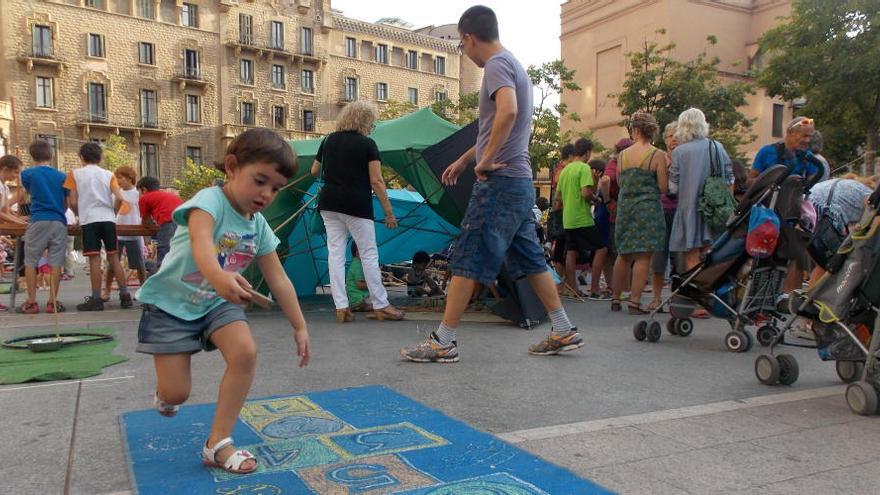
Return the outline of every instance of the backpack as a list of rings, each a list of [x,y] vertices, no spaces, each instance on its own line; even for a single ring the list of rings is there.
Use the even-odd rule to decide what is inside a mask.
[[[755,205],[752,209],[750,213],[748,232],[746,240],[746,248],[747,252],[751,257],[760,259],[770,257],[774,253],[779,240],[780,230],[780,222],[778,217],[772,209],[759,205]]]
[[[721,234],[726,227],[727,221],[733,213],[736,204],[729,187],[725,180],[720,159],[717,155],[717,144],[714,140],[710,140],[709,152],[710,166],[710,175],[702,185],[698,198],[698,210],[713,235]]]

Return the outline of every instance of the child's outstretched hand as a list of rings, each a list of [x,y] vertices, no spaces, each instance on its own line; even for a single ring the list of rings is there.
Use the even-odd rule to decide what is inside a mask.
[[[212,284],[218,296],[234,304],[246,304],[250,302],[251,298],[250,288],[252,288],[249,282],[239,273],[227,272],[223,271],[212,283]]]
[[[307,329],[303,328],[294,331],[294,338],[297,348],[297,354],[300,358],[299,367],[304,367],[308,365],[310,360],[310,341]]]

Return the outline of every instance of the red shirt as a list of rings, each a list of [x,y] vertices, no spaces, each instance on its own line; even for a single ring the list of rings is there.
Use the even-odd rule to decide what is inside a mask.
[[[139,207],[142,219],[152,218],[156,225],[161,225],[172,221],[172,215],[174,210],[184,202],[177,195],[170,192],[159,190],[147,192],[140,196],[139,201]]]

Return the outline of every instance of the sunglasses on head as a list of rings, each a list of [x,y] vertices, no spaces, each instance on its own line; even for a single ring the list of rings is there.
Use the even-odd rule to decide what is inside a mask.
[[[788,127],[789,132],[790,131],[801,125],[806,125],[810,126],[814,125],[814,119],[808,118],[804,118],[792,124]]]

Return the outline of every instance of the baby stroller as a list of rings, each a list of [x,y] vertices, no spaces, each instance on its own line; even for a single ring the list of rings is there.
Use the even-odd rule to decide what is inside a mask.
[[[746,326],[768,321],[775,322],[780,316],[777,310],[777,301],[785,275],[787,260],[802,255],[806,245],[806,238],[800,230],[791,225],[800,219],[800,203],[805,185],[803,177],[789,175],[788,167],[779,165],[768,169],[758,177],[737,205],[722,235],[717,238],[699,265],[683,274],[673,277],[673,290],[649,316],[633,325],[633,335],[638,341],[658,342],[662,334],[661,325],[655,318],[660,309],[668,303],[671,316],[666,325],[668,333],[682,337],[690,336],[694,328],[691,316],[697,305],[704,307],[714,315],[728,320],[732,329],[725,337],[725,345],[730,352],[746,352],[753,346],[752,336],[745,330]],[[746,240],[749,217],[752,207],[761,204],[775,211],[781,222],[779,242],[773,255],[762,259],[752,259],[746,251]]]
[[[858,414],[871,414],[876,413],[880,388],[880,338],[875,338],[880,328],[877,320],[880,304],[880,186],[872,195],[860,221],[828,263],[826,274],[812,287],[792,298],[790,302],[792,317],[781,331],[770,343],[769,353],[758,357],[755,363],[755,375],[761,383],[772,385],[778,383],[789,385],[798,379],[798,363],[790,354],[773,354],[777,345],[785,345],[815,348],[823,361],[835,361],[837,374],[847,384],[846,399],[851,409]],[[799,317],[811,320],[816,345],[793,344],[783,339]]]

